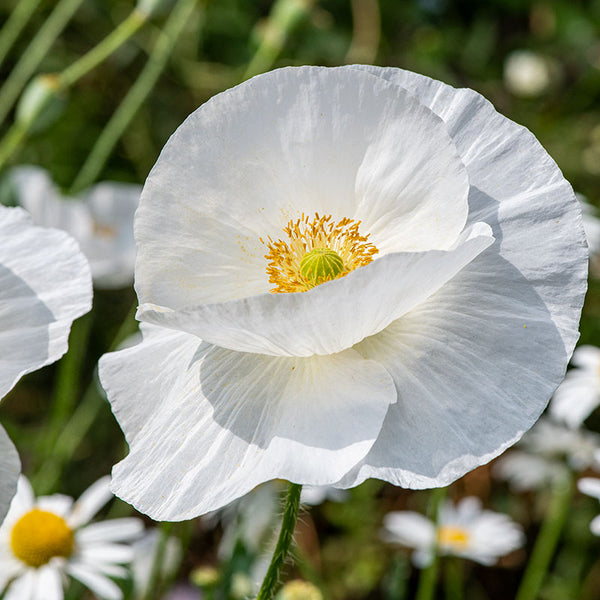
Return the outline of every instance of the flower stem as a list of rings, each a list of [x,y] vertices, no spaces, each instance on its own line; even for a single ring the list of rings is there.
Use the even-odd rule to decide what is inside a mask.
[[[13,44],[39,4],[41,0],[20,0],[15,5],[13,10],[0,31],[0,66]]]
[[[3,122],[23,88],[51,47],[83,0],[59,0],[54,9],[22,55],[0,90],[0,124]]]
[[[58,84],[60,89],[66,88],[72,85],[102,62],[136,33],[139,29],[147,20],[147,14],[135,9],[134,9],[125,20],[120,23],[109,35],[83,56],[58,75]]]
[[[243,76],[244,80],[270,69],[278,57],[290,33],[311,9],[315,0],[277,0],[273,5],[262,33],[258,48],[247,67]]]
[[[444,571],[445,593],[446,600],[463,600],[464,596],[464,590],[463,573],[464,565],[462,559],[455,557],[445,557],[444,564]]]
[[[89,313],[73,323],[70,334],[68,351],[58,363],[50,414],[48,424],[40,440],[37,455],[40,457],[49,456],[76,402],[80,385],[80,376],[92,322],[92,314]],[[43,490],[44,494],[49,490]]]
[[[64,464],[72,457],[94,422],[100,410],[108,405],[99,393],[96,381],[92,380],[84,393],[82,398],[68,420],[61,429],[60,434],[57,438],[51,453],[46,454],[45,462],[34,476],[33,481],[40,493],[46,493],[54,488],[60,478]],[[108,351],[114,351],[122,341],[134,333],[137,329],[137,323],[134,318],[137,306],[135,301],[118,331]]]
[[[575,487],[573,474],[569,474],[568,479],[556,482],[553,489],[549,507],[536,541],[515,600],[533,600],[537,598],[561,535],[568,513]]]
[[[419,583],[415,600],[432,600],[434,596],[438,573],[439,563],[439,558],[437,548],[437,540],[434,540],[433,557],[431,564],[421,572]],[[430,498],[429,513],[429,517],[433,519],[436,525],[437,530],[439,511],[440,506],[446,496],[447,488],[437,488],[432,491]]]
[[[164,68],[173,49],[196,4],[196,0],[179,0],[169,17],[155,45],[143,70],[99,136],[75,180],[71,191],[76,192],[88,186],[96,180],[115,145],[143,103],[154,86]]]
[[[150,576],[144,597],[144,600],[151,600],[155,598],[160,598],[161,576],[163,564],[165,556],[168,539],[174,524],[171,522],[164,522],[160,524],[159,537],[154,554]]]
[[[290,483],[286,498],[281,529],[279,537],[267,572],[262,584],[256,600],[271,600],[277,590],[279,583],[280,572],[288,553],[292,540],[293,534],[298,516],[300,497],[302,486],[298,484]]]

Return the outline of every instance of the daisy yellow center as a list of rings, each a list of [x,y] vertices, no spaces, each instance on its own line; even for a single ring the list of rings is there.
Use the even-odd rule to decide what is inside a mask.
[[[452,547],[458,549],[463,549],[467,547],[469,543],[469,533],[463,528],[452,526],[440,526],[437,535],[438,544],[441,546]]]
[[[66,523],[64,519],[53,513],[37,509],[32,509],[19,519],[13,527],[11,532],[10,543],[14,555],[23,562],[32,567],[39,567],[47,563],[54,557],[69,557],[73,551],[74,539],[73,532]]]
[[[269,282],[276,285],[270,291],[274,293],[305,292],[318,285],[346,275],[356,269],[372,262],[373,256],[379,252],[375,246],[368,242],[369,235],[360,235],[359,230],[360,221],[344,218],[336,222],[331,215],[321,217],[317,212],[313,218],[303,215],[297,220],[291,220],[283,230],[287,239],[273,240],[269,237],[265,243],[269,251],[265,256],[268,262],[266,271],[269,277]]]

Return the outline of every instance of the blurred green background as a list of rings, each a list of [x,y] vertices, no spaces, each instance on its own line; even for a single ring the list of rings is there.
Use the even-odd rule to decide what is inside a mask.
[[[600,202],[600,0],[587,2],[570,0],[527,2],[516,0],[469,1],[429,0],[285,0],[281,1],[207,0],[196,2],[155,73],[156,82],[148,86],[139,108],[132,111],[104,161],[97,162],[96,179],[143,183],[165,142],[187,115],[213,95],[259,72],[282,66],[311,64],[330,66],[365,63],[409,69],[460,87],[469,87],[483,94],[502,113],[532,130],[575,188],[597,206]],[[95,382],[95,365],[100,355],[108,350],[124,321],[123,335],[136,329],[129,310],[136,300],[132,288],[114,291],[95,291],[94,310],[79,323],[81,347],[72,350],[80,364],[72,398],[58,414],[51,403],[60,363],[27,376],[0,405],[0,417],[20,453],[25,471],[43,491],[77,495],[126,453],[123,437]],[[371,480],[353,491],[346,504],[326,503],[304,515],[297,537],[300,557],[295,573],[315,581],[331,600],[410,598],[414,592],[418,574],[410,565],[408,551],[391,551],[378,539],[383,513],[393,509],[425,510],[428,493],[405,491]],[[170,15],[180,2],[159,1],[145,24],[104,61],[51,100],[7,156],[0,178],[0,200],[11,203],[7,168],[22,164],[43,165],[63,189],[70,190],[110,119],[155,56]],[[560,550],[540,596],[544,600],[592,599],[600,596],[600,543],[587,530],[596,506],[579,496]],[[30,74],[60,73],[115,30],[136,6],[132,0],[71,0],[72,15]],[[530,547],[549,499],[544,494],[516,496],[490,478],[488,467],[482,467],[453,485],[449,496],[479,495],[489,507],[507,512],[526,527]],[[465,562],[465,598],[476,600],[513,598],[528,555],[523,549],[490,569]],[[35,7],[0,67],[0,82],[7,82],[60,2],[27,0]],[[179,578],[184,580],[194,567],[218,564],[215,547],[221,531],[198,522],[179,531],[191,535]],[[600,344],[600,286],[592,278],[582,323],[582,342]],[[0,130],[1,144],[14,132],[16,113],[11,102]],[[22,0],[0,1],[0,25],[5,24]],[[116,503],[111,513],[126,514],[129,507]],[[439,597],[452,598],[441,589]]]

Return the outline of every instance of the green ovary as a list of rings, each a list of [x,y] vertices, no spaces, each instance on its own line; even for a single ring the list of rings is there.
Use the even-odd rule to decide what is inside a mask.
[[[345,268],[341,257],[334,251],[328,248],[315,248],[304,255],[300,263],[300,274],[305,281],[312,287],[327,281],[335,279],[343,273]]]

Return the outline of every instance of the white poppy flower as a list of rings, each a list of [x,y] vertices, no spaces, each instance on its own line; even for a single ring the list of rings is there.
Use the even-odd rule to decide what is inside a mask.
[[[92,293],[89,266],[74,240],[63,232],[34,226],[26,212],[19,208],[0,207],[0,346],[3,350],[0,360],[0,398],[4,397],[24,374],[34,371],[59,359],[66,352],[71,322],[90,310]],[[20,466],[17,452],[4,430],[0,428],[0,524],[5,515],[16,489]]]
[[[115,493],[157,519],[187,519],[224,505],[266,480],[284,478],[301,484],[352,487],[373,476],[411,489],[445,485],[513,445],[536,420],[562,377],[576,340],[579,316],[586,285],[587,253],[579,207],[569,184],[530,132],[498,114],[483,97],[400,69],[303,67],[280,69],[254,78],[213,98],[189,117],[168,142],[145,185],[135,223],[137,245],[136,284],[144,341],[136,347],[102,357],[99,375],[128,441],[131,453],[112,470]]]
[[[135,244],[133,234],[133,217],[139,201],[141,185],[113,182],[103,182],[93,186],[79,197],[72,198],[63,196],[44,169],[33,166],[22,166],[12,169],[12,179],[15,185],[19,202],[32,216],[36,224],[65,230],[77,240],[83,252],[90,262],[94,283],[99,288],[119,288],[132,284],[135,259]]]
[[[492,565],[501,557],[521,547],[524,543],[524,535],[520,526],[504,514],[482,509],[481,502],[477,497],[466,497],[454,505],[448,501],[441,507],[437,526],[430,520],[418,513],[407,511],[392,512],[385,515],[382,536],[387,542],[396,543],[415,549],[412,560],[416,566],[422,568],[431,564],[436,546],[440,555],[452,555],[470,559],[485,565]]]
[[[534,490],[561,480],[565,480],[571,470],[582,471],[594,465],[597,461],[598,451],[600,447],[600,435],[588,431],[573,429],[542,417],[536,424],[522,439],[516,446],[521,449],[512,451],[499,458],[494,467],[494,474],[500,478],[508,480],[513,488],[518,491]]]
[[[567,374],[563,382],[556,391],[550,403],[550,414],[556,419],[565,423],[570,427],[576,428],[582,425],[585,420],[597,407],[600,403],[600,348],[589,345],[584,345],[576,348],[571,361],[573,367]]]
[[[125,543],[139,537],[143,530],[143,523],[137,518],[124,518],[89,524],[93,516],[112,498],[108,477],[100,479],[84,492],[75,503],[71,497],[58,494],[36,498],[27,479],[21,475],[16,493],[0,532],[0,591],[5,589],[4,600],[62,600],[64,574],[77,579],[101,598],[107,600],[120,600],[123,596],[121,590],[110,578],[125,578],[129,571],[123,566],[133,559],[133,548]]]

